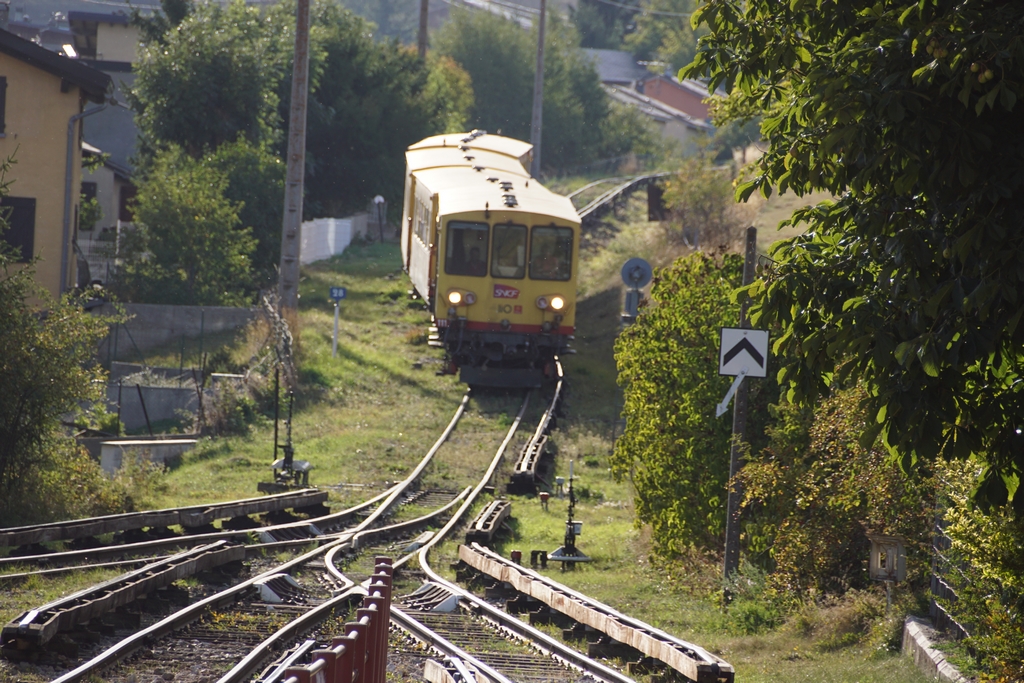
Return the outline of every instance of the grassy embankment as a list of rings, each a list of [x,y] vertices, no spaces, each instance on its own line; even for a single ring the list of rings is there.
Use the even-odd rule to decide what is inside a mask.
[[[609,477],[608,459],[621,403],[612,354],[621,300],[618,271],[626,257],[640,255],[661,266],[671,259],[656,229],[641,220],[640,203],[633,204],[600,243],[587,251],[581,273],[576,354],[565,362],[571,379],[567,415],[552,438],[560,453],[556,467],[565,475],[569,457],[579,464],[577,517],[585,523],[579,547],[595,561],[575,573],[548,570],[560,580],[633,615],[715,650],[736,666],[739,681],[871,681],[883,678],[899,683],[924,680],[909,661],[879,646],[886,639],[880,635],[859,637],[864,614],[878,608],[877,594],[827,610],[812,609],[778,629],[759,628],[757,621],[723,613],[717,606],[717,565],[713,558],[696,556],[674,563],[652,564],[647,534],[633,527],[630,487]],[[423,343],[427,314],[404,296],[408,283],[401,274],[395,245],[351,248],[345,255],[305,270],[302,283],[300,376],[304,387],[295,408],[294,433],[297,457],[314,463],[313,484],[351,484],[331,491],[336,505],[365,498],[408,471],[443,429],[464,392],[454,378],[434,376],[440,354]],[[150,508],[255,495],[256,483],[270,476],[272,425],[264,418],[247,435],[207,440],[138,498],[138,507]],[[427,487],[456,489],[471,483],[493,452],[518,404],[516,395],[478,393],[462,423],[425,477]],[[552,549],[562,543],[565,503],[554,498],[546,512],[535,499],[516,497],[513,506],[515,536],[502,544],[501,549]],[[58,581],[38,581],[5,591],[0,616],[6,622],[20,611],[96,581],[93,575],[83,575]],[[342,303],[339,358],[331,359],[332,308],[326,294],[330,285],[348,286],[349,298]],[[454,542],[439,551],[435,565],[443,568],[454,553]],[[165,364],[176,364],[178,349],[166,349]],[[241,361],[248,352],[240,342],[234,351]],[[12,671],[0,663],[0,681]]]

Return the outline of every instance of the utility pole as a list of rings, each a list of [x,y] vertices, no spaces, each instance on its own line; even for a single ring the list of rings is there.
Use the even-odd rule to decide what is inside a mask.
[[[535,178],[540,177],[541,163],[541,144],[544,73],[544,53],[546,10],[546,0],[540,0],[540,7],[538,31],[538,41],[531,124],[531,143],[533,147],[533,156],[531,168],[531,175]]]
[[[421,59],[425,59],[427,50],[427,36],[428,12],[429,0],[420,0],[419,26],[418,39],[418,54]]]
[[[748,405],[748,381],[742,381],[736,389],[732,430],[732,442],[730,452],[730,481],[728,491],[725,547],[723,576],[728,579],[737,573],[739,566],[739,505],[743,494],[742,487],[734,480],[742,467],[742,450],[746,442],[745,430]],[[748,226],[746,234],[745,258],[742,282],[744,286],[751,284],[754,278],[756,261],[756,228]],[[747,314],[750,299],[745,296],[741,304],[740,315],[740,327],[746,329],[750,327]]]
[[[297,315],[303,204],[306,116],[308,85],[310,5],[308,0],[298,0],[297,5],[293,76],[288,138],[287,164],[279,280],[279,312],[290,328],[293,338],[298,338]]]

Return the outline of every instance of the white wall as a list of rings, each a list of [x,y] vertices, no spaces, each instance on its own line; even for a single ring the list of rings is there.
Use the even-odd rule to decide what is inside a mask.
[[[307,264],[328,259],[343,252],[351,242],[353,238],[365,236],[367,219],[366,214],[360,214],[346,218],[322,218],[302,223],[300,263]]]

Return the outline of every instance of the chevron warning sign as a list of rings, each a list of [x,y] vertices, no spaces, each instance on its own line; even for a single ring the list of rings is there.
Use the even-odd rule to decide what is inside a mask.
[[[769,349],[769,334],[767,330],[762,330],[735,328],[721,328],[720,335],[720,358],[719,375],[737,376],[742,373],[749,377],[765,377],[767,373],[767,364]]]

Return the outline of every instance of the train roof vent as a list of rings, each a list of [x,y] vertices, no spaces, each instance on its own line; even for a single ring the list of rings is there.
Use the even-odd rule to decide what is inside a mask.
[[[471,155],[466,155],[465,154],[464,159],[468,161],[472,161],[475,160],[475,156]]]
[[[468,152],[470,149],[471,148],[467,145],[461,145],[459,148],[460,150],[464,152]]]
[[[487,134],[487,131],[483,130],[476,129],[476,130],[471,131],[469,135],[461,140],[461,142],[466,143],[471,142],[477,138]]]
[[[503,201],[506,207],[514,207],[518,205],[516,197],[512,194],[503,194]]]
[[[501,189],[507,192],[513,190],[513,185],[511,181],[502,181],[500,184]]]
[[[499,179],[496,177],[491,176],[493,177],[487,177],[487,181],[493,183],[498,182]]]
[[[473,166],[474,171],[479,172],[481,172],[486,169],[482,166]]]

